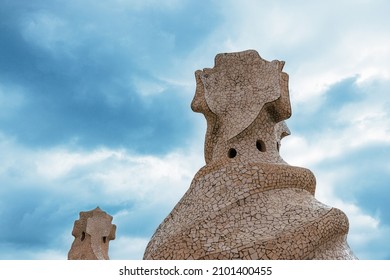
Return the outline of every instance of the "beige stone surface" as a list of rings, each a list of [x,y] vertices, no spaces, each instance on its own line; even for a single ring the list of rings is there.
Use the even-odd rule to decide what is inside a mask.
[[[256,51],[249,50],[245,52],[217,54],[214,67],[196,71],[196,92],[191,106],[194,111],[204,114],[207,122],[207,128],[205,140],[205,157],[206,165],[198,171],[186,193],[157,229],[145,250],[144,259],[355,259],[346,241],[349,226],[347,217],[342,211],[325,205],[314,198],[316,181],[312,172],[308,169],[288,165],[279,155],[280,140],[291,133],[283,121],[291,116],[291,110],[288,86],[288,75],[282,71],[285,62],[275,60],[270,62],[262,59]]]
[[[72,233],[75,239],[68,254],[68,260],[108,260],[109,241],[114,240],[115,238],[116,226],[111,223],[113,218],[98,207],[92,211],[80,212],[80,219],[75,221]]]

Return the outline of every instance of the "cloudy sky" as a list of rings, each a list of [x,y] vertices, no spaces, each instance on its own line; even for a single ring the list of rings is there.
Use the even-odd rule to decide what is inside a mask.
[[[109,1],[76,0],[60,1],[0,0],[0,259],[66,259],[73,239],[71,231],[79,212],[90,210],[98,206],[112,215],[117,226],[117,239],[110,243],[110,259],[141,259],[147,242],[158,225],[185,192],[197,170],[204,165],[203,150],[205,123],[204,116],[191,112],[190,105],[195,89],[194,70],[213,66],[216,53],[255,49],[266,60],[277,59],[287,61],[284,69],[290,76],[290,92],[293,114],[287,122],[293,135],[283,139],[281,153],[288,164],[310,168],[317,177],[317,198],[326,204],[340,208],[348,215],[350,222],[349,244],[359,259],[390,259],[390,31],[389,2],[384,0],[278,1],[113,0]]]

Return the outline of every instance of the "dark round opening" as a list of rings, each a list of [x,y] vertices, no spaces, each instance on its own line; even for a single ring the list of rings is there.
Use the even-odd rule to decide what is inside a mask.
[[[81,239],[82,242],[85,238],[85,232],[82,232]]]
[[[256,143],[256,147],[259,151],[264,152],[266,151],[265,143],[261,140],[257,140]]]
[[[230,149],[229,149],[228,153],[228,157],[231,158],[232,158],[236,157],[237,153],[236,149],[232,148]]]
[[[107,239],[107,237],[105,235],[103,238],[103,243],[106,243]]]

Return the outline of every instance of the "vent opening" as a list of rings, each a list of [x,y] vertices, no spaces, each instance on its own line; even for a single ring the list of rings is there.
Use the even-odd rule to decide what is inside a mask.
[[[266,147],[264,142],[261,140],[257,140],[256,143],[256,147],[259,151],[264,152],[266,151]]]
[[[237,153],[236,149],[232,148],[230,149],[229,149],[228,153],[228,157],[231,158],[232,158],[236,157]]]

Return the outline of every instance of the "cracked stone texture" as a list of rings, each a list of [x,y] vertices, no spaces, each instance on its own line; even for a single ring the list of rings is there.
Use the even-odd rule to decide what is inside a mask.
[[[347,217],[342,211],[325,205],[314,198],[316,181],[312,172],[307,169],[288,165],[279,155],[280,140],[291,133],[283,121],[291,116],[291,110],[288,87],[288,75],[282,71],[285,62],[275,60],[270,62],[262,59],[255,50],[242,51],[244,52],[217,54],[214,68],[195,71],[196,93],[191,105],[193,111],[203,113],[207,122],[207,128],[205,140],[205,157],[206,165],[198,171],[186,193],[157,229],[145,250],[144,259],[356,259],[346,241],[349,226]]]
[[[75,221],[72,233],[75,239],[68,254],[68,260],[108,260],[109,241],[115,240],[116,226],[111,224],[113,217],[109,215],[98,207],[96,209],[85,212],[80,212],[80,219]]]

